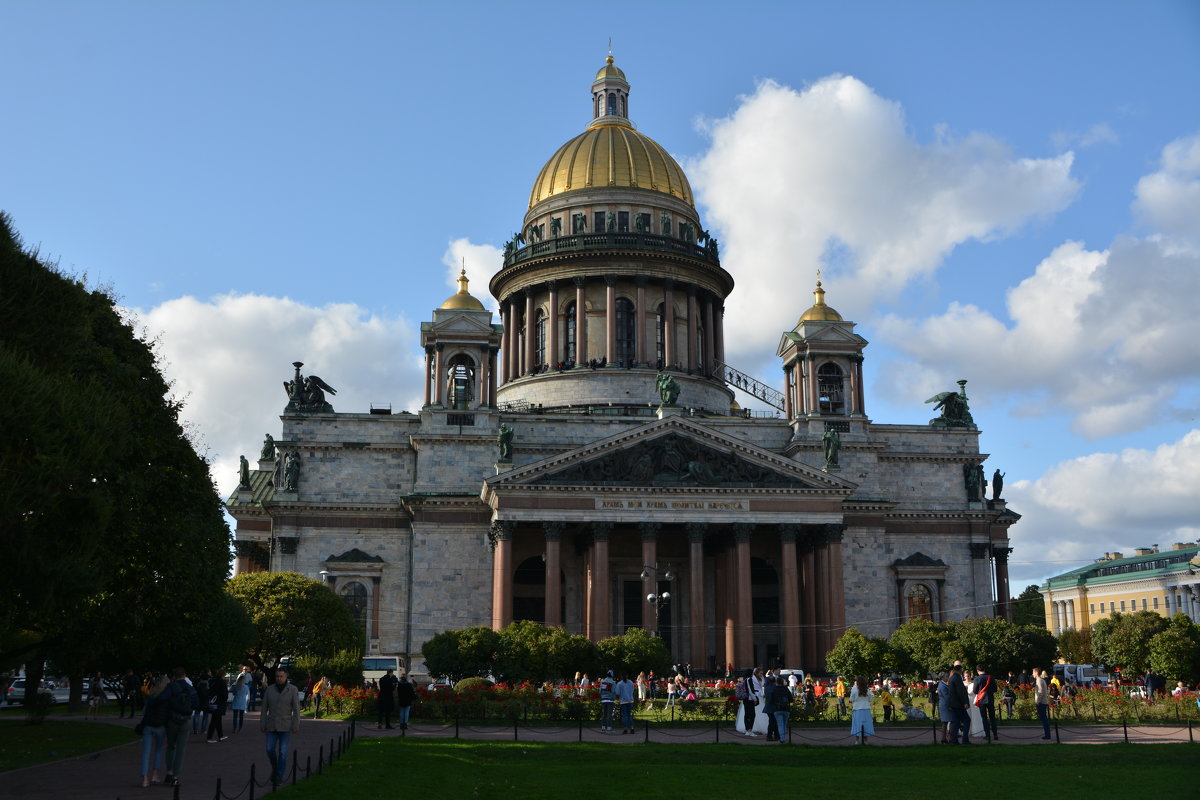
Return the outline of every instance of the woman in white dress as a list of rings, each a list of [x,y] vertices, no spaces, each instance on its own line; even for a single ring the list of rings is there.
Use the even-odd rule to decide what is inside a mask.
[[[985,730],[980,710],[975,702],[976,698],[973,682],[967,684],[967,689],[969,701],[968,707],[970,722],[970,737],[985,737]]]

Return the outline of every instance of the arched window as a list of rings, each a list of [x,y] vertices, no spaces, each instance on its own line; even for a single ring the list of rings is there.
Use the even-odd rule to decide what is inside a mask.
[[[450,407],[456,409],[468,409],[475,395],[475,362],[468,356],[461,353],[451,358],[446,378]]]
[[[845,415],[843,373],[840,367],[832,363],[825,363],[818,370],[818,391],[820,406],[821,414]]]
[[[365,640],[367,631],[366,625],[368,616],[369,596],[366,587],[361,583],[354,581],[346,584],[340,588],[340,597],[347,607],[352,617],[361,629]]]
[[[544,309],[538,309],[536,317],[535,328],[535,364],[536,368],[540,369],[546,365],[546,329],[547,319]]]
[[[577,308],[576,303],[573,301],[568,304],[565,314],[565,325],[564,348],[562,360],[565,363],[573,363],[575,358],[576,348],[576,336]]]
[[[614,93],[608,93],[607,112],[608,115],[616,115],[616,97]]]
[[[663,303],[659,303],[656,309],[655,326],[655,344],[656,362],[660,369],[665,366],[665,311]]]
[[[615,305],[615,321],[616,349],[615,358],[617,363],[622,366],[632,366],[636,356],[636,317],[634,304],[626,298],[617,298]]]
[[[932,620],[932,601],[929,589],[923,584],[913,584],[907,592],[907,620],[923,618]]]

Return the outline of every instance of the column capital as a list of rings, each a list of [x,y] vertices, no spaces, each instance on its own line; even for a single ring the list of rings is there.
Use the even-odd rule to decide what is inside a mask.
[[[515,522],[506,520],[497,520],[492,522],[488,532],[489,548],[494,551],[500,542],[511,540],[515,526]]]
[[[656,542],[658,534],[662,528],[662,523],[656,522],[642,522],[638,525],[641,535],[641,542]]]
[[[640,287],[644,287],[647,285],[648,281],[647,277],[643,275],[635,276],[635,284]]]
[[[594,542],[607,542],[615,526],[610,522],[599,522],[591,524],[592,537]]]
[[[988,558],[991,554],[991,547],[990,543],[970,543],[969,548],[970,546],[971,557],[974,559],[981,559]]]
[[[543,523],[544,536],[546,541],[559,541],[565,528],[565,523],[558,521],[548,521]]]
[[[1007,563],[1008,555],[1013,552],[1013,547],[993,547],[992,549],[992,554],[998,563]]]
[[[789,524],[776,525],[780,538],[781,542],[794,544],[800,536],[801,530],[799,524]]]
[[[670,278],[666,278],[663,281],[664,290],[669,291],[674,291],[675,280]]]
[[[690,522],[685,525],[688,535],[688,541],[691,543],[702,543],[709,527],[709,523],[699,522]]]
[[[545,284],[548,290],[553,290],[557,289],[559,283],[558,279],[551,278],[545,281]]]
[[[842,542],[844,534],[845,525],[838,523],[828,523],[821,526],[820,534],[825,544],[838,544]]]
[[[756,525],[749,523],[734,523],[732,527],[736,543],[749,543],[754,529]]]
[[[613,287],[617,284],[618,276],[614,274],[606,274],[602,277],[604,281],[607,286]]]
[[[571,279],[577,289],[582,289],[586,284],[586,278],[581,276],[577,276]]]

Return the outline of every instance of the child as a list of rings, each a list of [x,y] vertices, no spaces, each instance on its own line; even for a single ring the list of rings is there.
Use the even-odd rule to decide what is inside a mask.
[[[883,720],[885,723],[893,721],[894,706],[892,696],[888,687],[885,683],[880,693],[880,697],[884,716]]]

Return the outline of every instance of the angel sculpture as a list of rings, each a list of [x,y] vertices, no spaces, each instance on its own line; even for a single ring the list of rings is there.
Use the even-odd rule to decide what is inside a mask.
[[[928,403],[936,403],[934,411],[941,410],[941,415],[930,421],[930,425],[937,427],[961,427],[972,428],[976,427],[969,409],[968,401],[965,391],[966,380],[959,380],[960,391],[956,392],[951,391],[939,393],[924,402]]]
[[[315,413],[333,413],[333,407],[325,400],[325,392],[336,394],[336,390],[318,376],[310,375],[306,377],[301,374],[300,369],[302,362],[292,362],[295,369],[295,376],[291,381],[287,381],[283,384],[289,400],[284,412]]]

